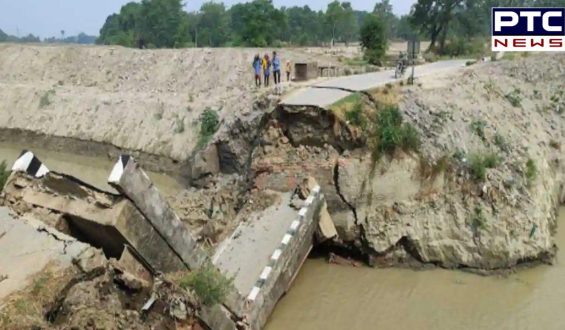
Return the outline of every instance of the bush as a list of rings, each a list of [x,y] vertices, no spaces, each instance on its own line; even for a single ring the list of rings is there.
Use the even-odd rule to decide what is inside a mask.
[[[497,133],[494,137],[494,144],[502,150],[502,151],[507,152],[510,150],[510,147],[506,140],[501,134]]]
[[[515,88],[511,93],[509,93],[505,96],[508,101],[515,107],[520,107],[521,105],[522,98],[521,96],[521,92],[519,89]]]
[[[219,127],[219,116],[217,112],[210,109],[206,109],[202,114],[200,118],[201,122],[200,127],[200,135],[198,145],[200,147],[202,147],[209,143],[209,142],[218,129]]]
[[[476,206],[478,207],[475,207],[474,211],[471,217],[471,226],[473,230],[475,232],[480,229],[482,230],[486,229],[486,219],[480,206]]]
[[[378,159],[384,154],[392,154],[398,147],[405,151],[418,151],[421,144],[418,132],[413,126],[408,123],[403,123],[402,116],[397,106],[387,106],[377,114],[375,129],[373,136],[375,141],[374,145],[373,154],[374,160]]]
[[[484,142],[486,141],[485,130],[486,124],[487,123],[481,120],[476,120],[471,123],[471,128],[474,133]]]
[[[361,100],[357,100],[353,106],[353,108],[345,113],[346,120],[352,125],[360,127],[364,129],[367,127],[367,121],[363,113],[363,105]]]
[[[469,168],[472,175],[475,180],[485,181],[486,177],[486,170],[490,168],[495,168],[499,164],[500,160],[498,156],[492,153],[483,155],[481,154],[474,154],[470,156],[469,163]]]
[[[0,192],[2,191],[7,180],[10,174],[10,171],[7,169],[7,165],[5,161],[2,161],[0,164]]]
[[[465,38],[461,37],[449,40],[445,45],[443,49],[440,50],[440,55],[455,57],[462,56],[470,56],[477,57],[481,56],[485,51],[485,47],[486,43],[484,39],[475,39],[469,40]]]
[[[526,164],[526,170],[525,174],[528,181],[528,184],[530,184],[536,179],[538,172],[537,167],[534,160],[530,159],[529,158]]]
[[[377,65],[381,65],[383,59],[386,53],[388,45],[386,29],[380,19],[374,15],[368,15],[361,29],[360,34],[361,44],[364,50],[364,57],[370,64]]]
[[[208,306],[212,306],[223,301],[228,293],[230,288],[233,284],[231,279],[228,279],[224,276],[212,265],[208,264],[198,271],[193,271],[181,280],[180,286],[186,289],[192,289],[200,299],[203,304]]]

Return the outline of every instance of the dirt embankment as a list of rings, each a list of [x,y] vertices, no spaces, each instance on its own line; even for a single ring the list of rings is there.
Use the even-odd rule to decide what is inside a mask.
[[[293,181],[305,174],[313,175],[321,184],[328,200],[331,214],[338,228],[340,242],[347,242],[367,253],[373,263],[384,265],[415,261],[442,266],[492,270],[507,268],[530,261],[550,261],[555,251],[552,237],[556,228],[556,208],[565,183],[564,151],[565,131],[565,55],[537,55],[510,61],[476,65],[457,73],[426,78],[413,87],[401,87],[397,102],[404,121],[414,126],[422,142],[413,152],[398,151],[374,161],[375,134],[353,124],[346,126],[339,120],[319,109],[303,109],[298,116],[288,109],[280,109],[280,116],[269,124],[253,163],[258,187],[288,189]],[[383,109],[365,98],[366,120],[371,122]],[[384,89],[386,94],[395,93],[390,85]],[[294,116],[294,122],[284,119]],[[317,111],[319,120],[313,119]]]
[[[265,49],[195,49],[173,50],[138,50],[119,47],[41,46],[2,44],[0,48],[0,129],[7,132],[4,136],[19,140],[23,132],[36,134],[31,139],[59,137],[99,143],[103,146],[85,148],[83,144],[69,143],[76,151],[104,153],[114,153],[114,147],[170,159],[182,163],[190,158],[200,138],[200,116],[207,108],[217,111],[222,122],[227,123],[252,111],[255,99],[266,90],[257,91],[252,82],[251,60],[255,54],[272,51]],[[338,63],[333,57],[306,50],[279,50],[282,61],[301,61],[316,60],[326,63]],[[61,144],[54,141],[52,146],[56,147]]]

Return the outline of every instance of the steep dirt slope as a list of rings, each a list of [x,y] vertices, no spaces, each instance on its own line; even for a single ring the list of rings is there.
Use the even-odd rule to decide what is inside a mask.
[[[264,49],[227,49],[142,50],[126,49],[121,47],[39,46],[2,44],[0,48],[0,128],[7,128],[27,130],[37,133],[112,144],[117,147],[141,151],[182,161],[188,158],[198,141],[200,115],[207,108],[219,111],[220,117],[225,120],[239,116],[243,110],[250,110],[257,93],[252,81],[251,61],[255,53],[263,54],[272,50]],[[326,56],[298,50],[280,50],[281,60],[304,61],[314,58],[331,63],[332,59]]]

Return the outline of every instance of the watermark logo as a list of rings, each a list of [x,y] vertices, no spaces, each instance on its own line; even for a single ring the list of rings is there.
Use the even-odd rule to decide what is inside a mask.
[[[565,8],[513,8],[500,7],[496,8],[492,8],[491,23],[491,32],[492,38],[491,42],[493,51],[565,51]]]

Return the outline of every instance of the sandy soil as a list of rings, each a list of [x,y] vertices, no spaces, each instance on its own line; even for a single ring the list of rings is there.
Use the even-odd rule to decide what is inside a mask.
[[[4,44],[0,46],[0,127],[25,129],[44,134],[110,143],[116,146],[182,160],[187,159],[197,143],[199,131],[199,117],[206,108],[216,109],[224,120],[237,115],[244,109],[251,109],[255,97],[265,91],[255,89],[252,80],[251,60],[254,54],[271,51],[266,49],[228,49],[139,50],[116,47],[86,46],[52,46]],[[339,64],[335,57],[307,49],[279,50],[282,60],[301,61],[317,60],[321,63]]]

